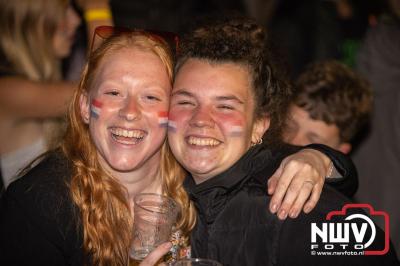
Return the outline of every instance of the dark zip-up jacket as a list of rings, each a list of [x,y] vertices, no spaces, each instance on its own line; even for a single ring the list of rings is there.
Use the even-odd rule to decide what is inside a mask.
[[[267,211],[270,199],[265,190],[266,184],[266,177],[270,176],[277,168],[282,157],[274,155],[269,151],[258,147],[252,149],[246,154],[233,166],[225,172],[197,185],[190,175],[185,181],[185,186],[198,211],[198,217],[196,226],[191,235],[192,256],[197,257],[214,259],[220,262],[225,266],[292,265],[397,265],[397,259],[392,249],[384,256],[323,256],[311,255],[311,222],[326,222],[325,218],[327,213],[334,210],[341,210],[344,204],[350,202],[342,195],[326,185],[319,202],[314,210],[309,214],[300,214],[298,218],[281,221],[274,215]],[[377,236],[374,243],[377,247],[383,245],[384,233],[377,227]],[[343,217],[339,217],[337,221],[342,221]]]

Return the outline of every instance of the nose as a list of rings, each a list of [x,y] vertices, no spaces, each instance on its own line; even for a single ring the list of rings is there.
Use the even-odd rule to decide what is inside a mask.
[[[215,123],[213,118],[212,115],[211,109],[204,106],[198,106],[194,111],[193,115],[189,123],[190,123],[191,126],[198,127],[213,127]]]
[[[123,105],[119,111],[119,116],[129,121],[132,121],[140,119],[141,115],[141,109],[136,99],[132,97],[126,97],[128,98],[124,100]]]

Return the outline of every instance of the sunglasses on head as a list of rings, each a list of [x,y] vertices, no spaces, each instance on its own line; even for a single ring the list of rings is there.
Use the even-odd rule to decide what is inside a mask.
[[[105,26],[98,26],[95,30],[91,44],[91,48],[90,51],[92,51],[98,47],[99,47],[102,42],[107,39],[113,36],[117,36],[122,34],[135,33],[141,34],[145,35],[154,40],[158,42],[165,43],[169,46],[174,55],[177,53],[179,39],[177,34],[171,32],[143,29],[132,29],[123,27]]]

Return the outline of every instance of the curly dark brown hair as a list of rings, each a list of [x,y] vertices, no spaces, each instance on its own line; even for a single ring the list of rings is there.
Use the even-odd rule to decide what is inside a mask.
[[[367,81],[344,64],[334,60],[319,62],[309,65],[303,73],[299,77],[295,83],[294,104],[306,110],[312,119],[321,120],[328,124],[333,124],[337,126],[340,132],[340,138],[342,142],[349,142],[368,121],[372,106],[372,92]]]
[[[270,128],[263,137],[265,143],[275,144],[280,142],[282,130],[286,117],[291,91],[289,84],[282,76],[275,63],[275,59],[268,44],[265,30],[259,25],[254,20],[242,17],[235,16],[233,17],[225,18],[204,23],[184,36],[180,44],[175,73],[189,59],[193,58],[195,59],[206,60],[213,64],[224,63],[234,63],[245,67],[248,69],[252,79],[252,85],[256,106],[254,111],[257,119],[268,114],[271,121]]]

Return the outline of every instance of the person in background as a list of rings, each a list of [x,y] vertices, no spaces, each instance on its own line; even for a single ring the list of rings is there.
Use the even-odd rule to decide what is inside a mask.
[[[1,182],[6,188],[17,176],[20,171],[39,155],[57,145],[65,129],[63,120],[76,83],[62,80],[61,61],[70,55],[77,28],[82,21],[68,0],[28,0],[14,1],[0,0],[0,7],[0,138],[0,156]],[[108,1],[102,0],[84,0],[80,2],[84,11],[87,23],[92,36],[94,26],[100,23],[111,23],[110,11],[106,12]]]
[[[316,143],[324,144],[332,148],[347,154],[351,151],[354,138],[367,126],[372,107],[372,93],[369,84],[359,75],[347,66],[335,60],[331,60],[311,64],[301,73],[295,84],[294,94],[289,109],[288,119],[284,130],[283,137],[284,141],[290,144],[301,146]],[[358,186],[341,188],[349,198],[353,197]]]
[[[345,65],[337,61],[332,60],[310,64],[300,75],[295,84],[295,90],[292,102],[290,106],[287,124],[283,134],[285,142],[295,145],[307,145],[313,143],[319,143],[324,144],[340,151],[346,154],[350,152],[352,148],[351,143],[353,139],[367,124],[372,108],[372,93],[368,83],[359,75]]]
[[[281,134],[292,89],[280,77],[266,44],[266,36],[263,29],[252,20],[244,18],[227,18],[201,25],[190,32],[181,40],[170,107],[170,118],[173,129],[168,131],[168,140],[172,152],[181,165],[189,172],[184,184],[197,209],[197,223],[191,234],[192,256],[217,260],[223,265],[295,265],[300,263],[304,265],[398,265],[397,259],[392,247],[385,256],[311,256],[310,251],[310,235],[311,222],[324,222],[328,212],[340,209],[350,201],[326,185],[315,210],[307,214],[297,213],[292,216],[299,218],[282,221],[270,213],[262,211],[269,203],[271,198],[265,193],[264,186],[266,182],[265,178],[275,171],[283,157],[297,148],[286,146],[281,143]],[[384,243],[384,235],[382,231],[376,230],[375,244],[380,246]],[[327,163],[323,168],[324,175],[329,176]],[[339,216],[337,222],[343,222],[344,216]],[[357,243],[352,240],[349,245]]]

